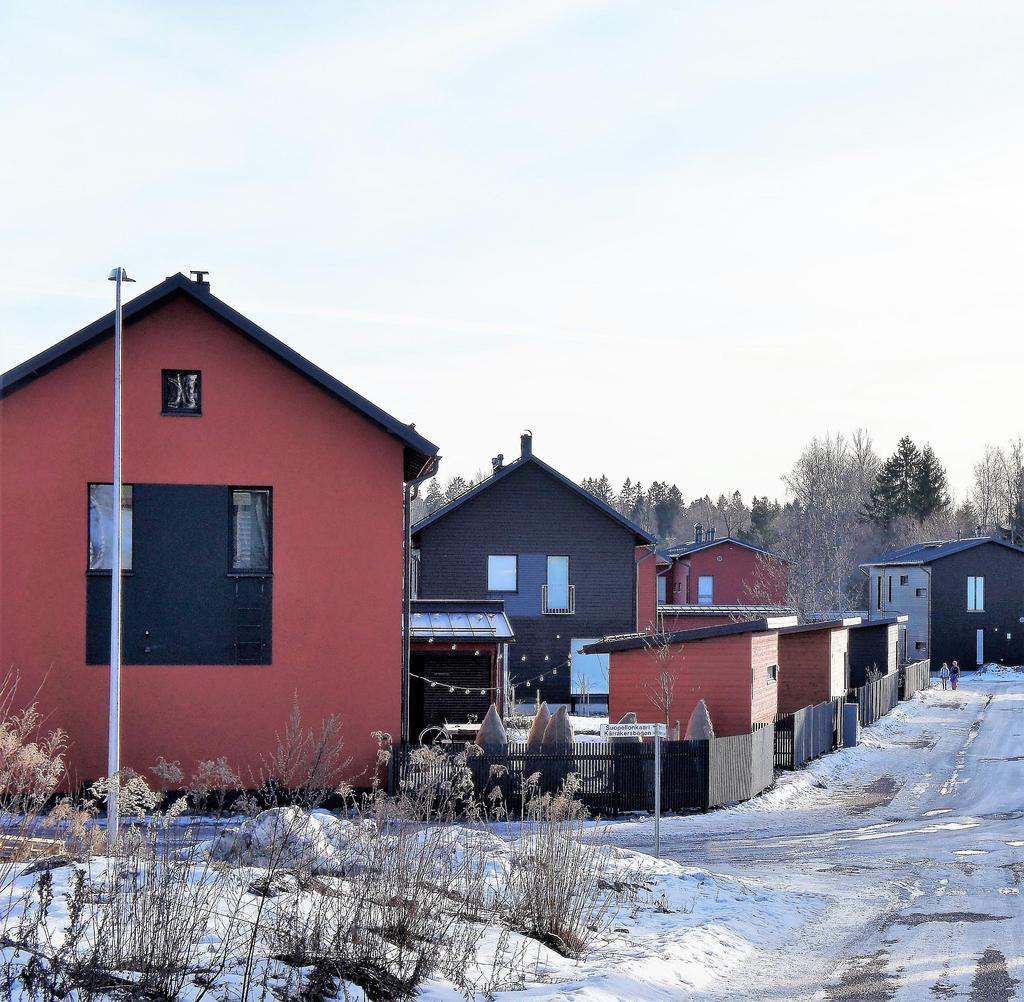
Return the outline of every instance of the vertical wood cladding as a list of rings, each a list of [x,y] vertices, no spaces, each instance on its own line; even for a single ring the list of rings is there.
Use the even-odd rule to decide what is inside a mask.
[[[752,722],[771,722],[777,711],[777,684],[768,681],[768,667],[778,661],[777,634],[766,633],[756,635],[740,634],[671,645],[665,657],[657,650],[646,648],[614,652],[610,655],[611,667],[610,717],[615,720],[632,710],[641,722],[656,722],[665,720],[654,695],[660,690],[659,678],[664,672],[672,684],[671,724],[678,720],[684,730],[694,708],[701,699],[705,700],[717,737],[750,733]]]
[[[635,538],[632,532],[571,491],[533,463],[527,462],[416,535],[420,554],[420,598],[503,598],[517,637],[509,664],[513,682],[545,674],[544,682],[536,681],[518,694],[532,699],[538,689],[542,699],[567,703],[570,693],[570,673],[566,666],[571,637],[599,637],[636,629]],[[570,582],[575,588],[575,615],[542,615],[540,587],[543,583],[543,559],[548,555],[567,555],[570,559]],[[487,591],[487,558],[489,554],[520,554],[518,590],[515,594]]]
[[[895,670],[897,666],[898,628],[896,624],[866,624],[849,629],[850,686],[857,688],[867,683],[869,670],[876,668],[884,673]]]

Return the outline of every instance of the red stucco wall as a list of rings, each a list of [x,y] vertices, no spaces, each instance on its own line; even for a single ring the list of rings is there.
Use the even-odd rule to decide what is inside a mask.
[[[657,556],[650,547],[639,546],[635,548],[637,601],[637,631],[642,632],[655,629],[657,624]]]
[[[374,763],[372,729],[398,733],[400,721],[402,542],[402,444],[183,296],[126,326],[124,348],[124,482],[270,485],[274,504],[273,664],[269,666],[125,666],[122,695],[123,764],[143,771],[162,755],[189,769],[196,760],[224,755],[244,773],[274,746],[296,691],[308,723],[339,714],[356,773]],[[0,663],[22,673],[21,693],[40,692],[49,723],[69,731],[74,779],[93,778],[106,772],[107,670],[84,664],[88,481],[111,481],[112,340],[108,340],[5,398],[0,405]],[[195,418],[161,417],[161,368],[201,369],[203,416]]]
[[[636,712],[641,723],[665,720],[651,694],[659,688],[659,678],[663,670],[673,682],[671,725],[680,720],[683,731],[693,709],[701,698],[706,701],[717,736],[750,733],[752,721],[769,722],[775,718],[777,685],[767,683],[767,666],[777,662],[777,633],[755,634],[744,634],[671,645],[667,657],[662,659],[656,650],[644,649],[611,653],[610,658],[610,719],[616,720],[629,711]]]

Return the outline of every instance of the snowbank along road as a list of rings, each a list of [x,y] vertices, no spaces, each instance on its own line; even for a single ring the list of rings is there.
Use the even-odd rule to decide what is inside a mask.
[[[663,824],[663,854],[691,866],[760,883],[766,889],[820,896],[823,906],[814,919],[781,931],[777,941],[723,970],[696,999],[849,1002],[933,1002],[950,999],[991,1002],[1024,998],[1024,675],[1015,674],[993,682],[967,677],[958,692],[931,689],[863,733],[863,746],[822,758],[806,771],[786,777],[776,789],[748,805],[700,818],[674,818]],[[628,848],[649,850],[651,825],[645,822],[612,826],[614,841]]]

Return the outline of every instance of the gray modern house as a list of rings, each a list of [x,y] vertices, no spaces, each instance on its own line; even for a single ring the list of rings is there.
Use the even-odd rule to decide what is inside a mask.
[[[956,659],[964,669],[987,663],[1024,664],[1024,549],[993,537],[976,537],[958,540],[925,542],[893,550],[861,565],[869,580],[869,621],[906,614],[905,652],[908,660],[931,658],[933,668]]]

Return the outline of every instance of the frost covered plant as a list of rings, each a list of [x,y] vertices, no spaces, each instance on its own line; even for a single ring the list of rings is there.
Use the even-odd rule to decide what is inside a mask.
[[[68,741],[62,729],[56,729],[43,733],[43,721],[37,705],[33,703],[19,710],[15,708],[15,699],[19,682],[17,674],[7,674],[0,682],[0,810],[19,816],[36,815],[56,790],[66,774],[64,757]]]
[[[521,837],[514,843],[503,908],[510,924],[568,957],[577,958],[586,955],[597,936],[610,924],[618,901],[605,891],[610,884],[606,879],[607,861],[602,847],[589,838],[585,828],[586,810],[577,798],[579,778],[571,773],[557,794],[542,794],[529,800],[521,827]]]
[[[188,787],[188,795],[189,801],[195,809],[212,809],[218,818],[224,814],[229,793],[241,789],[241,778],[230,765],[224,756],[215,759],[199,761],[191,777]]]
[[[353,761],[344,752],[344,741],[338,719],[333,714],[322,721],[319,731],[304,728],[297,692],[284,732],[277,735],[277,747],[268,755],[261,756],[261,764],[253,783],[264,806],[296,805],[309,809],[321,806],[329,799],[347,789],[343,775]]]
[[[126,817],[141,817],[153,811],[162,798],[160,793],[153,790],[141,774],[126,768],[113,777],[101,777],[88,787],[88,794],[101,804],[106,802],[114,782],[117,782],[119,815]]]

